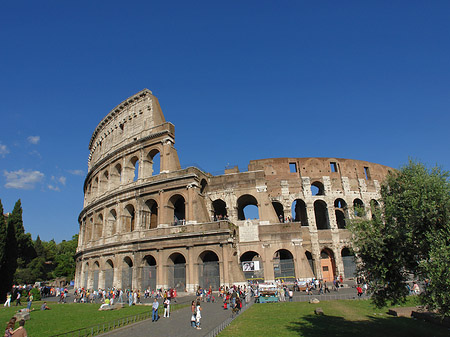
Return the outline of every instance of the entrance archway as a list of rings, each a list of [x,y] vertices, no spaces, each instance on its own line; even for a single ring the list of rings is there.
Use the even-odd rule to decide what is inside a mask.
[[[356,272],[356,266],[354,253],[348,248],[347,247],[342,249],[341,254],[342,259],[344,268],[344,274],[345,278],[350,278],[355,276]]]
[[[93,288],[94,290],[98,290],[99,280],[99,271],[100,267],[98,262],[97,261],[94,263],[93,278]]]
[[[148,288],[153,290],[156,289],[157,265],[156,260],[152,255],[148,255],[144,257],[142,271],[142,277],[141,290],[143,291]]]
[[[125,257],[123,261],[122,270],[122,288],[125,292],[126,289],[132,289],[132,271],[133,263],[130,257]]]
[[[326,248],[321,251],[321,261],[322,277],[324,281],[331,282],[334,280],[335,274],[335,263],[334,256],[333,252],[329,249]]]
[[[293,256],[291,252],[285,249],[281,249],[276,251],[274,255],[273,260],[274,273],[275,279],[287,280],[288,279],[295,279],[295,270]]]
[[[173,288],[179,291],[185,292],[186,286],[186,259],[182,254],[178,253],[173,253],[168,260],[168,284],[169,288]]]
[[[110,289],[113,287],[114,275],[114,265],[112,261],[111,260],[107,260],[105,266],[104,276],[105,278],[105,289]]]
[[[261,256],[257,252],[253,251],[247,251],[241,255],[240,260],[242,269],[244,273],[245,277],[249,282],[264,281],[264,269],[263,262]]]
[[[220,272],[219,259],[216,253],[209,251],[205,251],[199,255],[199,286],[203,288],[209,289],[210,286],[214,290],[218,290],[220,285]]]

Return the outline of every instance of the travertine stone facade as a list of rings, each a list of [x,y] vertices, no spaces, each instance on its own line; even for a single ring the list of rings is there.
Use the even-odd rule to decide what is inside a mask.
[[[84,186],[84,207],[79,217],[80,231],[77,257],[76,286],[92,288],[129,288],[138,289],[175,287],[182,291],[192,292],[199,286],[214,287],[255,280],[273,281],[277,279],[309,278],[315,276],[330,281],[338,275],[352,277],[354,263],[350,251],[350,236],[346,228],[346,221],[354,217],[370,217],[373,209],[378,206],[380,184],[390,169],[385,166],[364,161],[336,158],[277,158],[250,161],[247,172],[241,172],[236,168],[226,170],[224,175],[214,176],[195,167],[181,168],[175,146],[175,129],[173,124],[166,122],[157,99],[149,90],[145,89],[121,103],[102,120],[94,132],[89,145],[89,169]],[[245,219],[249,207],[257,209],[258,219]],[[257,270],[243,271],[242,262],[254,262]]]

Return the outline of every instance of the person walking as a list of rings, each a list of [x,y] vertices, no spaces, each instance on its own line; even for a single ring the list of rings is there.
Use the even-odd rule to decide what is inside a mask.
[[[30,310],[31,310],[31,306],[33,301],[33,296],[31,292],[30,292],[27,299],[27,309]]]
[[[166,318],[170,317],[170,297],[167,297],[164,301],[163,306],[164,304],[164,312],[163,317]]]
[[[12,297],[10,292],[8,292],[6,298],[6,300],[4,304],[4,307],[10,307],[11,300],[11,296]]]
[[[201,313],[202,309],[200,305],[200,301],[197,301],[196,310],[196,329],[200,330],[201,329],[200,325]]]
[[[21,301],[20,300],[21,296],[20,289],[17,293],[16,302],[16,306],[21,305]]]
[[[152,322],[156,322],[158,319],[158,310],[159,304],[156,298],[155,298],[153,303],[152,306]]]

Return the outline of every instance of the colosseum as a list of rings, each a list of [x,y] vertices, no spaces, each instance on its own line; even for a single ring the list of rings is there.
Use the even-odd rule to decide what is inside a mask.
[[[281,158],[250,160],[247,172],[240,172],[237,167],[225,169],[222,175],[213,175],[195,167],[182,168],[175,147],[175,129],[173,124],[166,122],[157,98],[149,90],[145,89],[124,101],[108,113],[95,129],[89,144],[88,172],[84,184],[84,205],[79,217],[80,232],[76,260],[76,286],[88,288],[109,288],[136,289],[175,288],[179,291],[193,292],[199,286],[217,288],[221,285],[241,284],[245,282],[320,278],[331,281],[336,276],[352,277],[355,269],[354,257],[351,252],[350,234],[346,228],[346,222],[356,217],[371,217],[373,209],[379,206],[380,184],[391,168],[382,165],[358,160],[335,158]],[[245,217],[253,207],[254,218]]]

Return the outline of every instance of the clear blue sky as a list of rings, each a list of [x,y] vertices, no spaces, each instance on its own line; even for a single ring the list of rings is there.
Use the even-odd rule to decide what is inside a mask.
[[[87,171],[88,144],[95,127],[108,112],[123,100],[147,87],[158,97],[165,116],[176,128],[176,146],[183,166],[195,164],[211,173],[222,172],[227,163],[245,169],[249,160],[273,157],[333,157],[365,160],[397,168],[413,157],[431,166],[438,164],[450,171],[450,1],[222,1],[71,1],[44,1],[2,1],[0,5],[0,124],[0,197],[6,211],[11,211],[17,199],[22,198],[24,224],[27,231],[46,240],[70,239],[78,230],[77,217],[82,208],[84,178]]]

